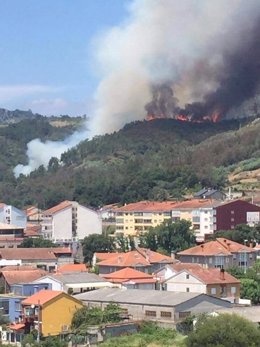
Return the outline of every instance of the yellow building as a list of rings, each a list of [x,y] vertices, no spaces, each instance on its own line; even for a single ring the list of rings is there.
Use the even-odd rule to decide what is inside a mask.
[[[28,333],[34,329],[38,330],[40,336],[46,337],[47,336],[54,336],[63,333],[69,332],[72,319],[75,311],[83,307],[82,303],[73,297],[61,291],[42,290],[25,299],[22,303],[22,307],[25,333]]]
[[[176,203],[172,201],[157,202],[153,201],[140,201],[140,202],[128,204],[120,208],[115,209],[116,221],[116,233],[123,233],[126,235],[136,235],[142,232],[147,231],[150,227],[154,227],[160,225],[166,220],[172,219],[172,210]]]

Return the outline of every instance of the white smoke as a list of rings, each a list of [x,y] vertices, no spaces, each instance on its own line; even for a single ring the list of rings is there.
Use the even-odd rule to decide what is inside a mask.
[[[82,140],[87,138],[89,134],[88,130],[84,128],[82,131],[78,131],[73,134],[63,141],[49,141],[43,142],[39,139],[35,139],[31,141],[27,144],[27,151],[26,153],[28,157],[28,165],[24,165],[20,164],[16,166],[13,171],[16,178],[21,174],[28,175],[32,171],[36,169],[42,165],[47,168],[49,162],[52,157],[60,158],[61,154],[65,152],[76,145]]]
[[[96,93],[96,107],[90,127],[90,136],[114,131],[119,129],[127,122],[144,119],[145,115],[144,107],[152,98],[151,86],[155,83],[169,82],[181,106],[187,102],[200,101],[206,93],[216,90],[223,63],[223,56],[240,44],[243,39],[243,31],[249,29],[259,15],[260,9],[259,0],[133,0],[129,7],[128,16],[122,24],[112,28],[107,32],[102,34],[95,42],[95,64],[101,77],[101,81]],[[27,154],[29,158],[28,166],[18,165],[15,169],[16,176],[20,173],[28,173],[42,164],[46,166],[50,158],[55,155],[59,157],[62,152],[86,137],[84,132],[72,140],[61,142],[49,142],[43,143],[38,140],[34,140],[29,143]]]

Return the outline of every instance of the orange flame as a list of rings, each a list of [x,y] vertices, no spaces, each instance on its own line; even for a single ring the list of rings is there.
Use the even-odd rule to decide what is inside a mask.
[[[210,122],[216,123],[220,121],[222,118],[221,113],[218,111],[214,111],[212,114],[201,117],[203,118],[197,119],[192,119],[192,117],[187,115],[181,114],[179,114],[174,117],[173,118],[180,121],[187,122],[197,123]],[[149,114],[145,117],[147,121],[151,121],[157,119],[165,119],[169,118],[162,114],[156,115]]]

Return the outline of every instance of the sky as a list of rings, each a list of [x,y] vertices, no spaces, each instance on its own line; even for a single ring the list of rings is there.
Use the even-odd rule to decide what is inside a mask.
[[[110,28],[119,24],[123,21],[127,13],[127,6],[130,0],[0,0],[0,7],[1,18],[0,25],[0,108],[29,110],[45,115],[55,115],[66,114],[74,116],[92,113],[93,97],[99,81],[99,77],[95,67],[95,40]]]

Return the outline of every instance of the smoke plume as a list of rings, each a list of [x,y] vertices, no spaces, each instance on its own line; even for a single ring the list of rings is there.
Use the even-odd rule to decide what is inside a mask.
[[[177,114],[200,120],[217,114],[223,117],[240,116],[248,107],[250,100],[256,101],[259,90],[260,68],[260,5],[259,0],[133,0],[129,5],[127,19],[120,25],[112,28],[98,37],[94,42],[95,64],[101,80],[95,95],[96,104],[93,120],[90,125],[90,136],[114,131],[119,129],[127,122],[144,119],[147,113],[154,116],[175,117]],[[41,159],[31,155],[39,144],[35,139],[28,147],[29,163],[28,171],[41,163]],[[49,152],[53,155],[56,144],[48,142],[40,148],[40,152]],[[84,139],[85,132],[77,140]],[[63,151],[61,142],[58,147]],[[43,162],[46,166],[47,159]],[[22,171],[16,170],[17,174]]]

